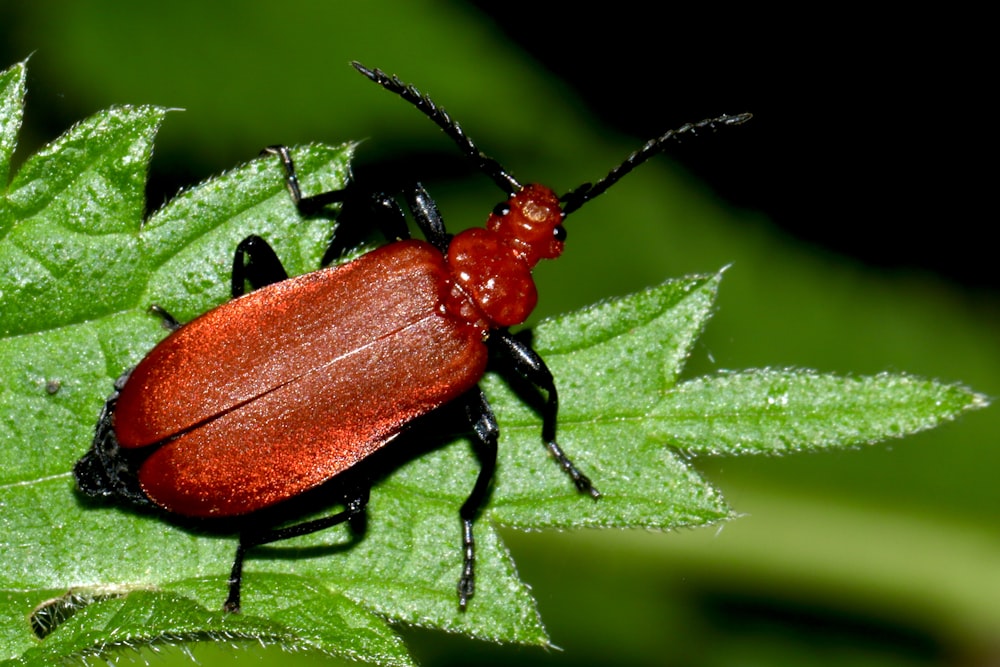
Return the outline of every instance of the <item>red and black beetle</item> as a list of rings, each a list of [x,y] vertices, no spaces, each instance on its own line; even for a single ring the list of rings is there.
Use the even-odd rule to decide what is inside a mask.
[[[78,488],[87,495],[113,497],[190,518],[237,518],[260,513],[323,485],[346,509],[329,517],[288,526],[254,526],[241,529],[225,609],[239,610],[243,557],[253,547],[317,531],[362,516],[370,489],[336,485],[346,474],[404,431],[414,420],[449,403],[460,401],[474,435],[482,465],[472,491],[461,507],[463,567],[458,586],[459,605],[463,609],[474,592],[473,520],[486,498],[496,462],[499,429],[486,398],[477,386],[492,352],[530,385],[546,392],[541,439],[580,492],[599,498],[599,493],[563,452],[555,440],[558,400],[553,378],[542,359],[507,328],[524,322],[538,300],[531,272],[539,260],[559,257],[565,240],[564,218],[681,135],[744,122],[749,115],[723,116],[684,126],[651,140],[596,184],[586,184],[561,197],[542,185],[521,185],[494,160],[481,152],[447,113],[410,85],[354,62],[355,69],[427,114],[510,197],[489,215],[486,226],[449,236],[432,199],[419,183],[402,194],[427,241],[410,240],[402,209],[390,193],[364,195],[370,216],[398,240],[347,263],[289,279],[272,248],[261,237],[249,236],[236,247],[232,275],[232,300],[182,326],[161,312],[174,331],[118,381],[99,418],[92,447],[74,467]],[[352,188],[303,199],[289,151],[276,147],[267,150],[282,159],[292,200],[303,210],[357,196]],[[255,290],[243,295],[246,282]]]

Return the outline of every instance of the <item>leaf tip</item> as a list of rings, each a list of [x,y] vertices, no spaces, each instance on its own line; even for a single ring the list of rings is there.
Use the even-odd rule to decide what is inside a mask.
[[[980,409],[988,407],[992,401],[991,397],[981,393],[973,392],[970,398],[970,402],[967,409]]]

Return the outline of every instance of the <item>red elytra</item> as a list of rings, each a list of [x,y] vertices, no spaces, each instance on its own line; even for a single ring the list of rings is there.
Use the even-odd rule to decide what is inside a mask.
[[[328,517],[284,527],[243,525],[224,608],[239,611],[243,559],[249,548],[325,529],[363,514],[369,489],[336,487],[339,478],[405,431],[414,420],[450,402],[463,403],[482,466],[472,491],[461,509],[463,557],[458,592],[462,610],[474,592],[474,519],[486,499],[495,466],[499,428],[478,383],[485,371],[490,351],[496,352],[516,374],[546,393],[542,440],[578,490],[596,498],[600,495],[555,442],[558,399],[554,381],[543,360],[507,327],[523,323],[538,302],[531,271],[539,260],[562,254],[565,215],[598,195],[678,135],[744,122],[749,115],[725,116],[683,126],[647,143],[595,185],[586,184],[560,198],[543,185],[523,186],[471,142],[457,123],[425,96],[399,80],[354,64],[361,73],[420,109],[510,195],[488,218],[487,226],[449,236],[432,200],[420,185],[406,192],[410,209],[428,241],[401,240],[345,264],[289,279],[270,246],[256,235],[237,246],[233,274],[233,300],[181,326],[166,316],[176,330],[119,380],[100,417],[92,447],[73,469],[81,492],[154,507],[182,517],[218,518],[251,516],[315,489],[327,489],[346,509]],[[303,200],[289,151],[275,147],[287,171],[287,184],[296,204],[366,201],[373,217],[396,226],[393,237],[408,237],[401,211],[391,195],[330,193]],[[257,289],[243,296],[245,280]]]
[[[363,459],[397,435],[408,422],[457,397],[475,385],[485,371],[487,356],[482,329],[455,317],[444,308],[451,284],[441,253],[422,241],[404,241],[383,247],[351,263],[270,285],[219,307],[180,328],[139,363],[118,398],[116,433],[122,448],[144,447],[165,441],[139,468],[139,478],[145,495],[165,510],[192,517],[237,516],[259,510],[318,486]],[[253,341],[253,346],[238,346],[242,337]],[[203,397],[194,406],[189,397]]]

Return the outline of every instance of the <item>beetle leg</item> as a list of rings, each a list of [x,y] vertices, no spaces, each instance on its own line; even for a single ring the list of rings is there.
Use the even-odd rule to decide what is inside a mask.
[[[326,205],[344,202],[348,196],[348,189],[330,191],[311,196],[303,197],[295,165],[288,148],[282,145],[274,145],[263,148],[260,155],[274,155],[279,158],[286,172],[285,180],[287,189],[293,202],[302,214],[307,216],[318,214]]]
[[[262,238],[252,234],[239,243],[234,254],[231,285],[231,292],[233,299],[245,293],[245,283],[249,282],[253,290],[288,279],[288,275],[272,247]]]
[[[410,239],[410,232],[406,222],[405,214],[394,196],[385,192],[364,191],[351,180],[346,189],[334,192],[342,193],[342,200],[345,204],[343,210],[338,216],[338,222],[341,227],[346,226],[357,230],[362,233],[367,233],[374,224],[389,242]],[[347,241],[339,241],[345,247],[349,247]],[[339,227],[338,232],[343,232]]]
[[[273,155],[278,156],[281,161],[286,173],[286,186],[293,201],[296,206],[300,206],[303,199],[299,183],[295,166],[289,150],[286,146],[280,145],[273,145],[264,148],[261,152],[261,155]]]
[[[331,240],[322,260],[324,266],[341,256],[345,251],[358,246],[373,227],[377,227],[388,241],[409,239],[410,235],[403,211],[393,195],[362,189],[352,179],[345,188],[303,197],[295,165],[288,148],[278,145],[265,148],[261,153],[279,156],[286,173],[286,186],[292,200],[302,215],[307,217],[319,214],[330,204],[343,204],[337,216],[338,225],[336,235]]]
[[[477,452],[481,467],[472,491],[460,509],[463,531],[463,570],[458,585],[459,605],[461,610],[465,609],[468,601],[474,594],[474,563],[475,549],[473,533],[473,523],[487,497],[496,466],[498,446],[499,428],[495,417],[485,396],[477,386],[465,395],[465,411],[474,432]]]
[[[178,329],[183,325],[171,314],[163,308],[157,304],[153,304],[148,308],[148,312],[156,315],[161,318],[164,328],[172,332]]]
[[[537,388],[545,391],[547,398],[541,412],[543,421],[542,436],[550,452],[580,492],[586,493],[596,499],[601,495],[587,476],[582,473],[568,457],[556,441],[556,427],[558,412],[558,396],[553,377],[545,362],[530,345],[511,334],[505,329],[494,331],[489,340],[510,362],[512,368],[519,376]]]
[[[444,223],[435,203],[421,183],[416,183],[411,190],[403,192],[416,223],[425,236],[426,240],[444,254],[447,252],[451,239],[451,235],[447,233]]]
[[[302,200],[300,211],[307,215],[306,207],[311,208],[314,201],[333,202],[342,202],[343,206],[336,216],[337,226],[321,261],[321,265],[325,266],[338,259],[347,251],[357,248],[368,238],[373,228],[378,229],[386,240],[391,242],[411,238],[404,213],[394,196],[383,192],[364,191],[351,180],[345,189],[316,195]]]
[[[229,581],[229,592],[223,607],[225,611],[236,613],[240,612],[240,604],[243,562],[247,551],[255,547],[313,533],[347,521],[353,524],[364,512],[369,499],[369,489],[358,490],[356,496],[347,499],[345,510],[330,516],[277,529],[254,531],[250,530],[241,533]]]

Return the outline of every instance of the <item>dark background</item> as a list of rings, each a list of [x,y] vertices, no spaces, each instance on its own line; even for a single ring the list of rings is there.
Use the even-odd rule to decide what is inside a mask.
[[[677,2],[650,16],[648,3],[623,1],[596,16],[573,16],[560,9],[533,2],[475,3],[506,33],[579,94],[607,122],[638,137],[654,136],[664,127],[723,112],[751,111],[756,116],[750,127],[708,147],[688,144],[675,155],[735,205],[765,211],[784,232],[880,268],[928,270],[969,286],[997,288],[996,244],[987,241],[996,213],[986,209],[996,179],[990,160],[997,143],[989,93],[994,49],[988,47],[984,16],[952,14],[913,7],[904,12],[877,7],[819,6],[768,15],[757,7],[696,9]],[[557,37],[538,26],[556,26]]]

